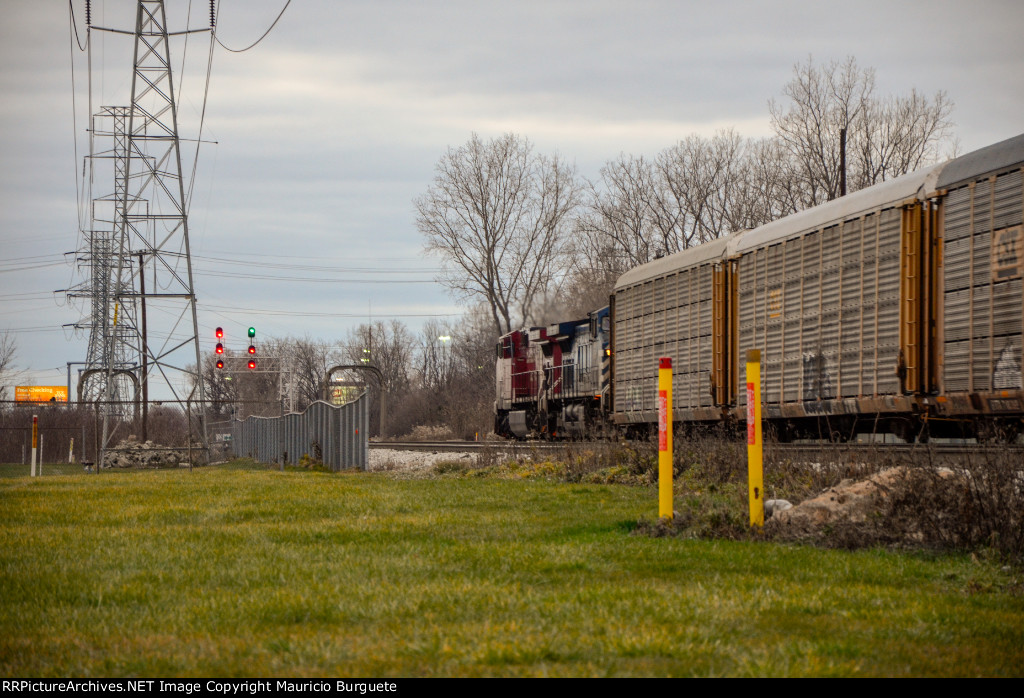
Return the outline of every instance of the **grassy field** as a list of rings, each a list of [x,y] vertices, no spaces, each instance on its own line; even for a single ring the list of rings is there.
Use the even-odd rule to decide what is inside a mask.
[[[839,551],[757,542],[707,541],[630,535],[637,521],[656,514],[656,492],[650,488],[457,477],[402,481],[361,473],[279,472],[214,467],[202,469],[0,479],[0,673],[4,676],[320,676],[685,676],[689,675],[824,676],[1018,676],[1024,673],[1024,606],[1020,571],[981,556]]]

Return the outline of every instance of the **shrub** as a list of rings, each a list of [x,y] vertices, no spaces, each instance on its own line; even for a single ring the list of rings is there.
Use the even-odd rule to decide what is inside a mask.
[[[903,475],[889,493],[878,524],[881,529],[907,531],[923,544],[938,548],[971,549],[989,547],[1009,557],[1020,559],[1024,556],[1024,481],[1019,452],[1011,447],[979,448],[966,454],[961,462],[943,467],[927,462],[903,469]],[[934,462],[934,455],[929,449],[925,458]]]

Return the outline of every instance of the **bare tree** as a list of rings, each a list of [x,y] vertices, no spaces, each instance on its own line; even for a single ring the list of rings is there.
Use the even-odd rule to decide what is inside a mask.
[[[785,107],[773,101],[769,105],[775,138],[745,139],[729,128],[708,138],[694,134],[661,151],[653,160],[623,154],[605,165],[598,180],[588,183],[586,200],[574,226],[573,265],[567,286],[583,303],[568,304],[577,309],[600,307],[620,273],[663,254],[670,254],[737,231],[752,228],[839,196],[841,185],[840,131],[847,130],[848,190],[856,190],[917,169],[938,159],[950,141],[952,104],[942,91],[930,99],[913,90],[907,97],[876,97],[874,70],[860,68],[852,58],[820,68],[811,61],[796,66],[793,79],[782,91],[790,99]]]
[[[411,386],[411,371],[415,342],[407,327],[397,319],[386,323],[381,321],[362,325],[348,332],[345,345],[341,351],[340,357],[343,362],[356,365],[367,364],[374,366],[381,372],[383,379],[383,389],[386,394],[386,423],[383,429],[378,423],[380,393],[374,389],[371,400],[371,433],[395,433],[394,416],[408,397]]]
[[[529,141],[511,133],[484,143],[475,133],[463,147],[448,150],[437,165],[434,181],[425,194],[414,201],[417,211],[417,227],[426,239],[426,250],[440,256],[444,269],[439,279],[461,300],[481,299],[487,303],[497,334],[510,331],[514,320],[527,320],[537,297],[563,272],[565,229],[580,195],[574,166],[557,157],[536,156]]]
[[[792,158],[794,174],[801,187],[799,208],[811,207],[840,196],[840,151],[841,131],[846,130],[848,190],[853,191],[911,171],[938,159],[942,146],[950,141],[952,103],[944,92],[939,91],[930,99],[913,90],[908,97],[879,98],[875,93],[875,72],[872,68],[862,69],[851,56],[843,62],[832,62],[822,67],[816,66],[811,59],[794,67],[794,77],[782,90],[789,104],[769,103],[772,126]]]
[[[406,391],[410,384],[410,374],[413,348],[415,343],[411,334],[406,326],[398,320],[392,320],[387,323],[380,321],[369,324],[363,324],[348,332],[346,345],[342,351],[343,359],[352,364],[370,363],[380,370],[383,376],[386,389],[390,391]]]
[[[893,96],[871,102],[854,144],[859,148],[856,160],[858,166],[856,188],[863,188],[898,175],[910,172],[955,153],[955,144],[951,139],[952,123],[949,118],[954,105],[941,90],[930,100],[913,89],[907,97]]]
[[[768,141],[752,141],[743,138],[730,129],[709,138],[693,135],[660,152],[653,162],[626,154],[602,167],[600,180],[589,183],[587,201],[576,223],[573,247],[574,264],[569,285],[576,294],[591,300],[588,310],[603,304],[618,275],[635,265],[700,244],[735,231],[759,225],[789,211],[775,199],[786,201],[785,153]]]
[[[11,334],[10,330],[5,330],[0,336],[0,400],[5,400],[9,399],[7,382],[14,379],[13,369],[14,365],[13,363],[17,348],[17,343],[15,337]]]
[[[745,227],[743,174],[746,141],[732,130],[725,130],[708,139],[697,135],[692,135],[660,153],[656,159],[658,173],[662,184],[685,214],[686,226],[682,232],[681,249],[700,244]]]
[[[303,339],[289,339],[287,343],[298,402],[294,409],[301,410],[313,402],[323,399],[322,386],[327,370],[336,363],[340,355],[326,342],[307,337]]]
[[[687,214],[675,192],[667,186],[656,164],[643,157],[621,154],[616,160],[609,161],[601,170],[599,180],[587,182],[586,200],[574,225],[571,273],[565,285],[569,292],[561,294],[561,304],[569,314],[581,316],[606,302],[616,279],[628,269],[663,255],[676,252],[687,247]]]
[[[201,376],[205,384],[205,395],[210,402],[212,415],[230,414],[232,408],[237,399],[237,392],[236,388],[238,384],[233,374],[239,373],[243,366],[242,358],[237,358],[233,360],[229,357],[226,362],[220,355],[208,355],[203,358]],[[218,360],[224,361],[224,368],[217,368],[216,364]]]
[[[420,385],[428,391],[437,392],[446,391],[451,385],[457,373],[456,355],[453,346],[453,338],[455,331],[450,323],[432,320],[424,323],[419,340],[418,353],[418,369]]]
[[[653,214],[659,207],[655,200],[658,195],[653,167],[646,158],[623,154],[617,159],[609,162],[601,169],[599,181],[587,183],[587,202],[583,213],[577,220],[575,226],[574,262],[615,267],[619,272],[647,261],[671,248],[673,252],[677,242],[658,228]]]
[[[781,140],[775,137],[748,141],[744,169],[747,208],[746,219],[736,229],[752,228],[801,210],[801,189],[798,176],[794,172],[794,163]]]

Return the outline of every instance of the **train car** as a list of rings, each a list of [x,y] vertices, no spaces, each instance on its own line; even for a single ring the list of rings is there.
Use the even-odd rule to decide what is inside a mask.
[[[736,344],[735,367],[751,348],[761,350],[763,414],[780,436],[819,436],[846,439],[860,431],[893,432],[906,436],[920,432],[919,416],[927,414],[926,403],[937,387],[920,383],[910,367],[918,364],[927,341],[931,301],[920,288],[933,283],[933,276],[921,267],[934,263],[935,248],[920,239],[941,166],[935,166],[861,191],[749,232],[737,243],[735,261],[737,312],[731,338]],[[736,419],[745,418],[746,393],[733,386],[730,397]]]
[[[1021,389],[1021,343],[1024,308],[1021,289],[1024,135],[967,155],[860,191],[824,205],[637,267],[619,278],[612,300],[612,421],[630,431],[642,431],[654,424],[658,356],[673,358],[674,420],[686,424],[741,423],[745,418],[745,391],[739,390],[743,357],[749,349],[761,350],[764,416],[780,436],[825,436],[844,439],[860,432],[894,432],[907,439],[997,431],[1013,436],[1024,416],[1024,393]]]
[[[739,232],[632,269],[618,280],[609,306],[586,319],[511,332],[498,345],[496,432],[509,436],[574,437],[607,422],[628,433],[646,433],[658,422],[655,402],[659,356],[673,359],[673,420],[680,425],[742,425],[746,418],[743,360],[748,350],[760,350],[764,417],[779,438],[816,437],[847,439],[859,433],[894,433],[909,441],[936,435],[1016,438],[1024,423],[1024,392],[1021,367],[1024,332],[1024,134],[751,230]]]
[[[1024,405],[1021,364],[1024,323],[1024,234],[1021,227],[1024,210],[1024,178],[1021,171],[1024,158],[1024,136],[1019,136],[955,159],[942,170],[938,182],[935,236],[940,253],[936,265],[936,338],[932,363],[925,367],[924,382],[938,384],[938,394],[931,408],[932,425],[971,423],[977,436],[1011,438],[1020,431]]]
[[[610,384],[609,309],[603,308],[589,314],[585,319],[514,331],[501,337],[497,344],[495,422],[495,433],[510,438],[581,438],[596,425],[602,424]]]
[[[723,346],[720,340],[728,335],[719,324],[722,319],[723,303],[730,302],[729,293],[721,285],[724,279],[722,272],[738,237],[718,239],[697,247],[656,260],[625,273],[616,284],[612,302],[612,356],[613,360],[612,417],[615,424],[629,431],[642,431],[657,421],[656,403],[659,357],[666,356],[673,360],[673,419],[678,423],[716,422],[724,418],[723,407],[731,400],[715,393],[713,368]]]

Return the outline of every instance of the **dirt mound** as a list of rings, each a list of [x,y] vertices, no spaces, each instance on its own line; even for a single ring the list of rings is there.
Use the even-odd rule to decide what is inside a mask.
[[[920,522],[904,517],[897,519],[891,515],[894,498],[902,498],[916,479],[917,472],[908,467],[896,467],[881,471],[864,480],[845,480],[814,497],[778,513],[766,522],[766,531],[780,539],[799,540],[833,538],[833,542],[840,545],[856,544],[855,538],[865,537],[878,541],[919,541],[921,537]],[[945,479],[952,475],[951,471],[934,471],[938,478]]]

